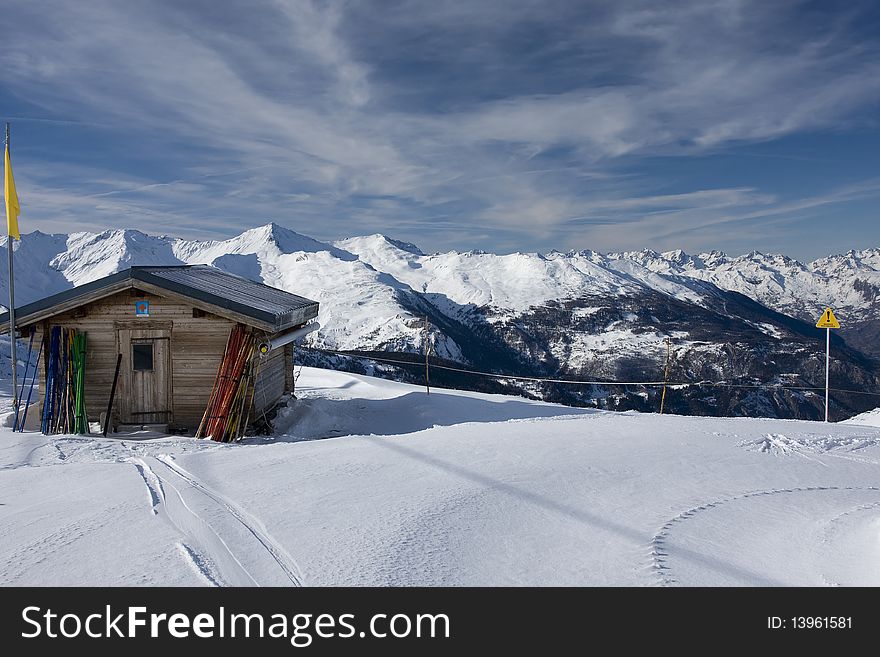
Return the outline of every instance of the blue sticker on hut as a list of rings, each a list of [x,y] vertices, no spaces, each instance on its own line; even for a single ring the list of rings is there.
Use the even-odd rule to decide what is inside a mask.
[[[143,300],[135,302],[135,313],[137,317],[149,317],[149,301],[146,300]]]

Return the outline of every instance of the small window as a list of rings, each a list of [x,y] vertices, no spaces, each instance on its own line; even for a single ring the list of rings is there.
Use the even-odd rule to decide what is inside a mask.
[[[140,343],[132,344],[133,364],[134,371],[153,371],[153,344],[151,343]]]

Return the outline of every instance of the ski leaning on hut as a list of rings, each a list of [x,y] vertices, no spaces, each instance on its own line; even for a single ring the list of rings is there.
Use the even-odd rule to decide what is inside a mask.
[[[89,430],[85,406],[86,333],[54,325],[50,335],[45,389],[46,393],[43,409],[41,427],[44,435],[67,433],[87,434]]]

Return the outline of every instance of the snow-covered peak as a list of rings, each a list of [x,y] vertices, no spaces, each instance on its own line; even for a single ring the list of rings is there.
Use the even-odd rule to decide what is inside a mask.
[[[671,263],[680,268],[701,269],[705,267],[704,262],[698,257],[693,256],[679,249],[677,250],[669,251],[662,253],[662,256],[666,261]]]
[[[560,254],[560,257],[578,258],[598,264],[604,264],[609,260],[610,256],[588,249],[584,249],[577,251],[570,251],[564,254]]]
[[[722,251],[713,249],[713,250],[699,254],[697,257],[706,267],[715,267],[728,261],[729,257]]]
[[[333,243],[340,248],[356,253],[372,251],[376,252],[385,250],[398,251],[417,256],[424,256],[425,254],[419,247],[412,243],[395,239],[380,233],[370,235],[347,238]]]
[[[50,262],[60,253],[66,251],[68,236],[63,234],[49,234],[35,231],[24,235],[20,241],[13,241],[16,273],[16,286],[15,290],[17,303],[26,303],[47,295],[66,289],[71,285],[62,272],[50,266]],[[0,302],[5,302],[8,298],[8,276],[4,265],[0,277]],[[0,240],[6,249],[7,236],[3,236]],[[2,305],[3,310],[6,311],[6,305]]]
[[[806,270],[806,266],[800,262],[783,254],[766,254],[759,251],[753,251],[743,256],[733,258],[732,261],[740,263],[749,262],[761,267],[769,269],[776,268],[793,268],[802,270]]]
[[[661,253],[650,249],[643,250],[608,254],[608,258],[613,261],[623,261],[635,263],[649,271],[659,273],[678,273],[685,268],[702,268],[702,263],[696,263],[691,256],[680,250]]]
[[[457,309],[473,307],[490,307],[503,313],[517,313],[548,302],[599,294],[616,295],[625,293],[641,286],[637,281],[610,268],[605,257],[591,252],[565,254],[554,251],[546,255],[535,253],[515,253],[499,255],[476,250],[463,252],[453,251],[428,255],[421,255],[399,248],[380,235],[344,240],[335,244],[353,253],[379,271],[385,272],[419,292],[434,295],[435,302],[451,304],[448,310],[454,314]]]
[[[74,286],[83,284],[103,277],[132,266],[147,265],[178,265],[183,263],[173,252],[173,242],[172,238],[152,236],[136,230],[124,229],[117,229],[97,233],[79,232],[70,234],[66,241],[66,249],[49,260],[49,267],[58,271]]]
[[[68,235],[64,234],[47,234],[38,230],[23,235],[21,240],[14,241],[14,253],[18,256],[29,258],[37,257],[47,261],[61,250],[64,249],[68,239]],[[8,237],[5,235],[0,236],[0,244],[5,248]]]
[[[844,254],[833,255],[818,259],[809,264],[809,268],[818,273],[828,276],[836,275],[842,272],[859,270],[864,271],[880,271],[880,249],[867,249],[859,251],[851,250]]]
[[[249,248],[255,251],[267,245],[273,246],[282,253],[330,251],[332,246],[296,232],[272,222],[265,225],[255,228],[246,231],[236,238],[243,250]]]
[[[356,257],[329,244],[319,241],[291,230],[272,222],[265,225],[247,230],[237,236],[226,240],[205,242],[178,240],[175,246],[175,252],[180,258],[189,262],[200,262],[211,263],[216,258],[230,253],[280,256],[286,254],[327,252],[337,258],[344,260],[352,260]]]

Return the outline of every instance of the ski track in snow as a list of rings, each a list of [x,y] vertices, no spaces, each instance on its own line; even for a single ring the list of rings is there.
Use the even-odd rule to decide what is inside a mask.
[[[187,559],[189,567],[196,566],[201,573],[202,578],[232,585],[245,586],[260,585],[257,580],[236,555],[214,526],[189,503],[180,488],[172,481],[159,475],[153,467],[143,459],[139,459],[141,464],[135,463],[150,493],[151,501],[159,504],[153,506],[153,512],[167,521],[185,537],[190,552]],[[208,569],[204,566],[209,561],[216,565],[216,569]],[[211,555],[209,557],[193,556],[197,554]],[[161,463],[148,456],[150,461]],[[165,489],[169,491],[169,496],[164,494]],[[161,495],[156,490],[164,491]]]
[[[666,544],[674,529],[698,514],[708,511],[718,506],[752,498],[785,494],[806,493],[826,491],[875,491],[880,492],[880,487],[820,486],[811,486],[753,491],[729,497],[706,502],[683,511],[663,524],[652,538],[649,551],[650,567],[654,572],[659,586],[672,586],[680,584],[675,578],[667,562],[670,554]],[[842,513],[830,522],[859,510],[863,507],[867,509],[880,505],[880,501],[866,505],[861,505]],[[687,549],[674,548],[675,551],[687,553]]]
[[[179,541],[177,544],[178,551],[196,575],[209,586],[219,587],[223,585],[216,572],[216,566],[205,557],[187,544]]]
[[[276,580],[263,582],[243,560],[272,561],[259,567],[261,572],[279,571],[291,586],[302,586],[303,577],[297,564],[281,545],[273,539],[259,520],[202,482],[191,473],[175,463],[170,456],[162,454],[157,457],[135,457],[130,460],[142,478],[148,491],[152,513],[169,521],[187,540],[179,550],[190,566],[196,570],[201,578],[216,585],[228,584],[241,586],[278,585]],[[245,530],[255,548],[246,550],[247,555],[238,556],[222,536],[230,520]],[[174,495],[166,495],[166,488],[172,490]],[[208,506],[208,512],[201,511]]]
[[[39,465],[39,463],[35,463],[34,461],[39,451],[50,447],[52,441],[47,441],[30,449],[20,462],[10,463],[0,467],[0,471],[11,470],[23,467],[35,467]]]
[[[158,515],[159,508],[165,504],[165,495],[161,481],[147,464],[140,458],[132,458],[131,461],[144,481],[149,495],[152,513]]]
[[[104,444],[89,438],[57,437],[31,448],[20,462],[3,467],[10,470],[19,467],[56,467],[72,462],[126,462],[133,466],[144,484],[151,514],[173,526],[182,537],[176,549],[189,567],[206,584],[216,586],[302,585],[304,578],[298,565],[285,549],[271,536],[261,521],[175,463],[172,456],[163,453],[154,458],[143,451],[142,446],[123,442]]]
[[[841,513],[830,520],[827,524],[824,530],[823,544],[827,544],[831,543],[835,548],[838,547],[833,541],[834,535],[840,525],[846,525],[853,520],[857,520],[860,515],[867,511],[872,511],[880,507],[880,501],[876,501],[857,506]],[[832,580],[826,572],[822,572],[822,581],[828,586],[841,586],[840,581]],[[844,527],[844,529],[852,530],[852,527]]]
[[[251,534],[282,571],[293,586],[303,586],[303,576],[299,567],[292,557],[268,532],[264,525],[259,519],[242,509],[225,496],[209,487],[198,479],[191,473],[175,463],[169,455],[159,455],[156,460],[160,462],[194,488],[218,504],[243,527]]]

